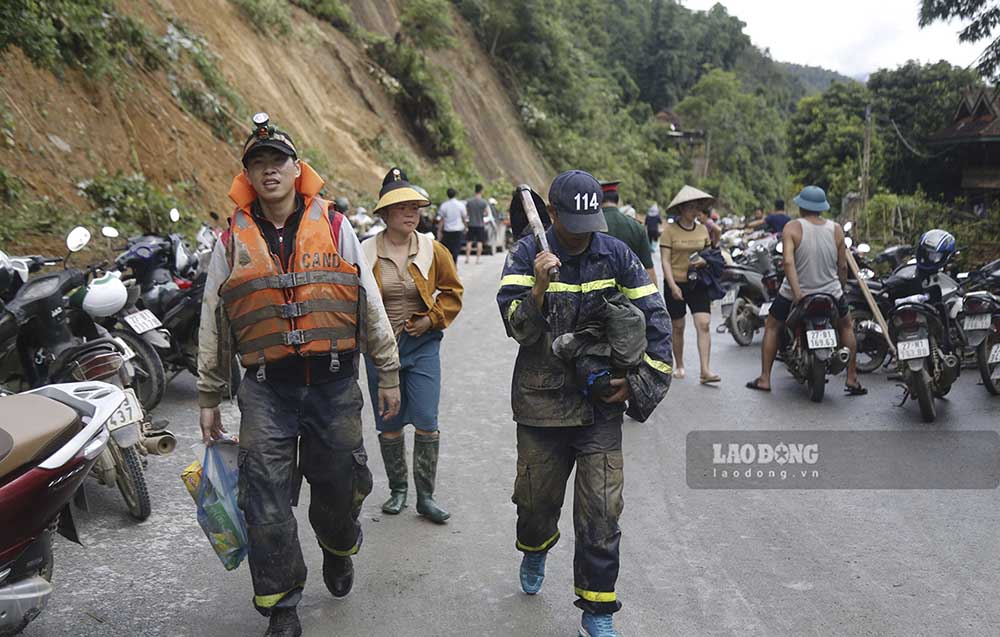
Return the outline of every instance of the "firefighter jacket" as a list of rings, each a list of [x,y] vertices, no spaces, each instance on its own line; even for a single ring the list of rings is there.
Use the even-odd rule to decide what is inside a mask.
[[[505,263],[497,299],[507,331],[520,345],[512,381],[511,397],[514,421],[523,425],[545,427],[586,426],[598,421],[620,419],[624,406],[596,403],[586,398],[572,367],[552,353],[552,341],[562,335],[576,331],[577,325],[601,310],[606,294],[620,290],[645,316],[646,350],[639,365],[625,373],[630,389],[630,403],[640,394],[647,399],[642,411],[649,411],[648,396],[654,396],[657,403],[669,388],[672,373],[671,326],[662,297],[636,256],[624,243],[604,233],[593,233],[589,248],[580,255],[570,255],[560,246],[555,230],[547,230],[548,243],[561,262],[559,281],[549,283],[542,309],[538,309],[530,295],[534,280],[534,260],[538,250],[534,236],[524,237],[512,248]]]
[[[300,229],[296,236],[296,246],[308,247],[309,265],[305,265],[306,249],[289,260],[289,272],[280,274],[292,287],[265,288],[283,294],[292,289],[291,299],[285,305],[312,300],[311,294],[296,294],[295,276],[318,265],[321,272],[338,273],[336,285],[344,286],[331,292],[326,300],[338,300],[336,304],[325,303],[325,324],[297,323],[291,331],[307,329],[333,329],[345,335],[350,328],[349,305],[358,304],[354,319],[361,332],[355,336],[363,340],[379,371],[380,386],[386,388],[398,386],[399,361],[395,338],[386,316],[379,291],[370,268],[365,265],[360,243],[350,224],[345,221],[334,223],[339,213],[327,215],[327,203],[317,197],[324,181],[303,161],[302,172],[295,185],[296,191],[307,202]],[[217,242],[209,263],[199,331],[198,374],[199,405],[211,408],[219,404],[223,391],[228,384],[231,354],[237,347],[241,326],[232,324],[223,308],[222,289],[234,273],[226,245],[235,246],[232,235],[228,241]],[[288,338],[302,343],[285,343],[269,345],[262,350],[247,350],[247,344],[255,336],[264,336],[246,331],[242,349],[254,352],[253,361],[247,360],[244,351],[244,363],[257,364],[256,352],[263,352],[267,361],[281,358],[280,354],[310,355],[355,348],[358,344],[329,332],[296,335]],[[255,223],[238,230],[239,214],[249,212],[257,194],[241,172],[233,181],[229,196],[237,205],[233,233],[247,232],[247,237],[261,237]],[[275,334],[284,331],[277,325],[291,327],[288,321],[302,317],[274,317],[274,311],[262,309],[267,303],[246,310],[272,314],[263,320],[271,323],[267,334]],[[306,238],[307,227],[317,223],[325,224],[318,238]],[[272,267],[282,269],[267,248],[257,245],[257,252],[267,256]],[[306,308],[299,305],[276,312],[291,314],[304,312]],[[317,205],[324,209],[319,219],[312,218]],[[313,250],[312,242],[322,242],[323,250]],[[240,255],[234,253],[235,263],[239,263]],[[344,283],[354,276],[354,285]],[[335,267],[333,253],[340,259]]]

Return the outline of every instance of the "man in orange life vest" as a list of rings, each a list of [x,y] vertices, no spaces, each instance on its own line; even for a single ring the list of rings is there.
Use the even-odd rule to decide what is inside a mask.
[[[243,147],[243,171],[234,178],[229,195],[237,206],[228,230],[213,252],[208,272],[199,337],[199,381],[200,425],[206,443],[223,435],[219,406],[234,348],[247,372],[237,392],[240,410],[239,501],[248,525],[249,559],[256,608],[270,619],[266,636],[295,637],[302,633],[296,610],[307,575],[292,511],[303,475],[311,485],[309,518],[323,552],[323,582],[336,598],[349,594],[353,581],[352,555],[361,548],[360,508],[372,485],[361,429],[362,394],[357,382],[358,351],[365,342],[379,373],[378,408],[385,418],[392,418],[399,410],[398,351],[371,269],[364,266],[360,243],[345,217],[317,195],[324,182],[307,164],[298,160],[291,136],[271,126],[265,113],[254,115],[255,129]]]

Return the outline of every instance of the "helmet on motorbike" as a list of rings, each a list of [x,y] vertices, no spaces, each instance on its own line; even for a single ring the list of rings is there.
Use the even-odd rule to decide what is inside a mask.
[[[956,249],[956,242],[954,236],[949,232],[939,229],[933,229],[924,233],[919,239],[916,252],[917,268],[923,271],[938,271],[946,264],[955,253]]]
[[[93,317],[102,318],[114,315],[126,306],[128,294],[125,284],[118,277],[111,273],[107,273],[103,276],[94,280],[88,285],[82,303],[82,307],[85,312]]]
[[[350,205],[349,201],[346,197],[342,196],[337,196],[334,202],[334,207],[336,211],[345,214],[349,211]]]

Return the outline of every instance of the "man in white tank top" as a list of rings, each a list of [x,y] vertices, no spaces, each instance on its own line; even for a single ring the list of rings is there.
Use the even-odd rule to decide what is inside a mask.
[[[850,350],[845,390],[849,395],[861,395],[867,393],[857,380],[856,355],[856,343],[849,308],[843,294],[843,287],[847,279],[846,245],[844,232],[841,226],[833,221],[822,218],[821,213],[830,209],[824,190],[816,186],[806,186],[794,200],[799,207],[801,218],[788,222],[783,229],[782,236],[785,278],[778,296],[772,304],[765,325],[765,332],[762,345],[762,368],[760,376],[746,384],[748,388],[764,391],[771,391],[771,370],[778,350],[780,334],[791,310],[804,296],[811,294],[829,294],[837,298],[838,319],[837,324],[841,344]]]

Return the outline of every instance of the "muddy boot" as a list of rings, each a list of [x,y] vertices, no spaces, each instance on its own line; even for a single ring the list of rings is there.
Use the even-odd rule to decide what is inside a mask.
[[[382,504],[381,508],[383,512],[394,515],[400,513],[402,509],[406,507],[408,484],[408,472],[406,458],[405,437],[401,436],[394,439],[388,439],[379,434],[380,448],[385,467],[391,493],[389,498]]]
[[[302,634],[302,629],[295,607],[289,608],[276,608],[272,610],[269,619],[269,627],[265,633],[265,637],[300,637]]]
[[[321,546],[324,558],[322,571],[325,585],[333,596],[337,598],[342,598],[349,594],[353,586],[354,572],[351,556],[337,556],[327,551]]]
[[[417,513],[436,523],[442,524],[450,517],[449,513],[438,506],[433,498],[439,449],[439,437],[436,433],[433,437],[417,435],[414,438],[414,478],[417,494]]]

